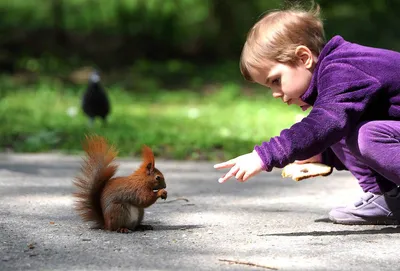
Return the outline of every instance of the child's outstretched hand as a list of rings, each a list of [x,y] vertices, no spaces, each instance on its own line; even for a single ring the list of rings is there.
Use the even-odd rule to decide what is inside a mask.
[[[251,177],[261,172],[262,170],[262,162],[255,149],[253,152],[237,157],[228,161],[217,164],[214,165],[214,168],[219,169],[227,168],[231,168],[229,172],[219,179],[219,183],[223,183],[232,177],[235,177],[238,181],[243,182],[247,181]]]

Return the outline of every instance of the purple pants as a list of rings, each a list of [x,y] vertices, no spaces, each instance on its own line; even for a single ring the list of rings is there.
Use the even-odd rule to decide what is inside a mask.
[[[400,184],[400,121],[369,121],[361,124],[350,136],[331,146],[331,150],[335,153],[337,157],[357,179],[364,192],[380,193],[388,191]]]

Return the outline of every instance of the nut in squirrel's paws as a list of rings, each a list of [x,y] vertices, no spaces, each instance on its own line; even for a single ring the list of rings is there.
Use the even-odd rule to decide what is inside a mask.
[[[281,174],[283,178],[287,177],[291,177],[294,181],[301,181],[301,180],[313,177],[322,176],[327,176],[331,174],[332,172],[332,167],[319,163],[311,163],[301,164],[291,163],[284,167]]]
[[[166,200],[167,198],[167,191],[163,189],[162,191],[161,198],[162,199]]]

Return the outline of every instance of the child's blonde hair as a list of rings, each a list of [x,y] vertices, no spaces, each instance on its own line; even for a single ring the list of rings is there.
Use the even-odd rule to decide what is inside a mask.
[[[320,17],[320,9],[317,4],[315,7],[308,11],[295,7],[286,10],[272,11],[268,13],[255,24],[249,32],[241,54],[240,65],[241,72],[246,80],[253,81],[250,75],[249,68],[263,68],[263,60],[277,61],[277,62],[295,65],[297,60],[295,53],[296,48],[301,45],[308,47],[317,57],[325,44],[325,38],[322,20]]]

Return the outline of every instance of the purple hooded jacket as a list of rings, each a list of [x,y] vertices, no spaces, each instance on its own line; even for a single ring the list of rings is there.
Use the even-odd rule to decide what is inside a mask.
[[[274,167],[281,168],[294,161],[307,159],[319,153],[323,153],[324,163],[339,169],[346,169],[343,165],[335,156],[330,147],[353,132],[360,122],[371,120],[400,120],[400,53],[393,51],[363,46],[345,41],[341,36],[335,36],[325,45],[318,58],[310,85],[301,98],[305,102],[313,106],[308,116],[301,121],[282,131],[279,136],[271,138],[268,142],[264,142],[254,148],[263,162],[263,169],[270,172]]]

